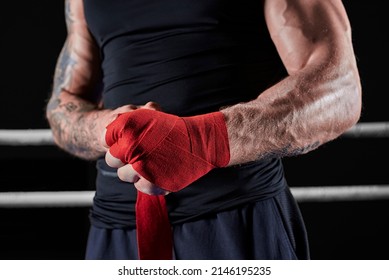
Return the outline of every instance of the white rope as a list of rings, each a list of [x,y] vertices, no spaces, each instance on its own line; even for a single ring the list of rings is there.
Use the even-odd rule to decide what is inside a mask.
[[[0,208],[23,208],[46,207],[88,207],[92,205],[93,195],[94,197],[94,191],[62,191],[44,192],[39,191],[35,192],[0,192]]]
[[[53,192],[6,192],[0,193],[0,208],[39,207],[88,207],[92,205],[94,191],[57,191]],[[290,189],[298,202],[352,200],[366,200],[389,199],[389,185],[375,186],[342,186],[320,187],[293,187]],[[54,145],[51,129],[28,129],[26,130],[0,130],[0,145],[18,146],[27,145]],[[379,122],[375,123],[358,123],[342,136],[355,138],[362,137],[389,137],[389,122]]]
[[[295,187],[291,188],[292,193],[298,202],[320,202],[343,201],[375,200],[389,199],[389,185],[372,185],[368,186],[337,186],[315,187]]]
[[[46,207],[90,207],[93,201],[94,191],[56,191],[52,192],[0,192],[0,208],[23,208]],[[292,187],[291,189],[292,193],[298,202],[320,202],[343,201],[377,200],[384,199],[389,199],[389,185],[376,185],[374,186],[337,186],[315,187]]]
[[[47,129],[33,129],[21,130],[23,129],[17,130],[6,130],[2,129],[0,132],[0,145],[18,146],[31,145],[37,146],[46,145],[53,145],[54,143],[52,134],[51,130]]]
[[[50,129],[29,129],[25,130],[21,129],[14,129],[8,130],[2,129],[0,132],[0,145],[20,146],[27,145],[33,145],[37,146],[42,145],[54,145],[53,137]],[[347,137],[355,138],[368,137],[373,137],[378,138],[389,137],[389,122],[371,122],[369,123],[359,123],[344,133],[342,136]]]
[[[389,122],[367,122],[365,123],[359,123],[355,125],[350,129],[343,134],[342,136],[346,137],[357,138],[368,137],[381,138],[385,138],[389,137]]]

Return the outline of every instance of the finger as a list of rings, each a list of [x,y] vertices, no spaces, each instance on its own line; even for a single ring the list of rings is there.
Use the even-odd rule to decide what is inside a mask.
[[[103,135],[102,133],[100,140],[101,138],[101,142],[103,146],[103,147],[108,148],[109,148],[109,144],[108,146],[106,139],[107,128],[104,128],[103,133]]]
[[[119,114],[118,117],[113,121],[106,126],[104,130],[104,141],[107,147],[111,146],[117,141],[120,134],[120,129],[121,131],[122,126],[119,126],[118,122],[114,122],[121,116]]]
[[[138,107],[138,106],[130,104],[126,105],[119,107],[113,111],[117,114],[120,114],[133,111],[139,108]]]
[[[118,126],[115,121],[122,115],[136,110],[138,109],[138,106],[130,104],[128,104],[120,107],[114,110],[109,117],[107,122],[103,131],[102,140],[103,146],[107,148],[115,142],[117,141],[117,137],[119,132],[122,127],[123,126]]]
[[[109,133],[113,133],[111,129],[109,132],[107,126],[106,128],[104,128],[102,136],[101,134],[102,139],[101,137],[102,144],[104,148],[109,149],[114,143],[115,145],[117,138],[113,139],[113,137],[109,135],[106,134]]]
[[[160,105],[158,103],[154,102],[149,102],[144,105],[140,105],[138,106],[130,104],[128,105],[122,106],[114,110],[114,115],[113,113],[111,117],[108,124],[106,125],[104,131],[103,129],[103,134],[101,137],[101,142],[103,147],[105,148],[109,148],[117,139],[118,131],[120,130],[121,126],[118,127],[114,121],[118,119],[120,115],[131,112],[135,110],[140,108],[160,111],[161,109]]]
[[[111,154],[110,150],[109,149],[105,155],[105,160],[107,164],[108,165],[113,168],[119,168],[125,165],[121,160],[115,157]],[[115,143],[114,145],[116,145]]]
[[[149,109],[154,110],[161,111],[161,107],[158,103],[150,101],[151,102],[146,103],[144,106],[140,106],[145,109]]]
[[[170,192],[160,188],[154,184],[145,179],[146,178],[141,177],[135,184],[134,182],[135,187],[140,191],[149,195],[166,195],[170,193]]]
[[[123,166],[119,168],[118,167],[117,173],[119,178],[123,181],[131,183],[136,183],[141,178],[139,174],[133,169],[131,164],[127,164]]]
[[[106,152],[108,151],[109,147],[107,143],[106,142],[106,135],[107,129],[103,127],[100,128],[101,131],[99,136],[98,134],[99,139],[98,140],[99,145],[101,148],[101,152],[107,153]]]

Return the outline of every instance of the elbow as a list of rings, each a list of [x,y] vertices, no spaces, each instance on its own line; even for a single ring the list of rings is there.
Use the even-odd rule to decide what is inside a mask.
[[[59,115],[54,112],[50,106],[50,103],[49,103],[46,108],[45,113],[46,120],[50,129],[52,133],[52,137],[54,142],[57,146],[61,147],[61,135],[59,127],[60,127]]]
[[[51,111],[48,110],[48,108],[46,108],[45,113],[45,117],[48,124],[51,129],[52,116]]]
[[[350,127],[356,124],[360,119],[362,111],[362,91],[361,84],[357,69],[353,70],[354,74],[352,80],[351,78],[349,89],[347,90],[348,100],[348,111],[347,109],[349,116],[349,125]]]
[[[55,116],[51,113],[48,111],[46,111],[46,119],[50,129],[52,133],[52,138],[54,142],[57,146],[61,147],[60,134],[55,128]]]
[[[360,119],[362,111],[362,93],[361,88],[359,85],[355,90],[352,95],[353,95],[352,99],[354,100],[350,103],[352,103],[351,116],[351,125],[355,125]]]
[[[52,97],[48,100],[48,101],[45,108],[45,115],[46,119],[48,122],[49,126],[51,126],[53,122],[54,118],[54,113],[53,113],[56,108],[58,108],[59,102],[59,100]]]
[[[339,108],[342,122],[342,126],[340,124],[341,132],[342,133],[354,126],[360,119],[362,111],[362,92],[360,80],[359,75],[355,74],[350,76],[346,84],[343,88],[342,92],[342,96],[343,102],[338,103],[343,105]]]
[[[55,122],[55,114],[53,114],[53,113],[47,106],[45,112],[45,117],[48,125],[50,129],[53,129],[53,126]]]

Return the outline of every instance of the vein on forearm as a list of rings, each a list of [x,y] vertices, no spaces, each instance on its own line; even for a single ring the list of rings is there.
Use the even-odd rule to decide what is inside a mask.
[[[232,163],[242,163],[268,157],[277,157],[294,156],[306,153],[335,138],[356,121],[357,112],[360,102],[358,85],[355,81],[355,74],[346,67],[342,70],[340,65],[335,72],[333,66],[324,71],[312,71],[316,74],[307,73],[292,77],[288,77],[260,95],[257,99],[247,103],[238,104],[223,110],[226,118],[230,141]]]

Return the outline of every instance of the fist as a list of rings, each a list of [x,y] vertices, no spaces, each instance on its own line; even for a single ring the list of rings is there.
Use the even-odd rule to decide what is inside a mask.
[[[103,144],[108,150],[105,156],[106,163],[111,167],[119,169],[117,171],[118,176],[121,180],[126,182],[133,183],[136,188],[140,191],[147,194],[152,195],[165,195],[169,193],[169,192],[160,188],[151,182],[141,176],[132,166],[132,164],[127,163],[115,157],[110,153],[108,144],[105,142],[106,137],[106,133],[107,129],[105,129],[103,134],[102,139]],[[128,105],[118,108],[116,111],[116,118],[121,114],[139,109],[160,110],[160,106],[154,102],[150,102],[143,106]],[[110,120],[113,121],[114,119]]]
[[[136,176],[142,177],[163,189],[172,192],[179,191],[206,174],[213,169],[226,166],[229,161],[229,146],[226,126],[223,114],[218,112],[190,117],[181,117],[154,110],[140,109],[120,115],[107,128],[106,141],[109,146],[108,159],[107,163],[116,166],[126,163],[131,165],[137,175],[132,175],[130,180],[136,180]]]

